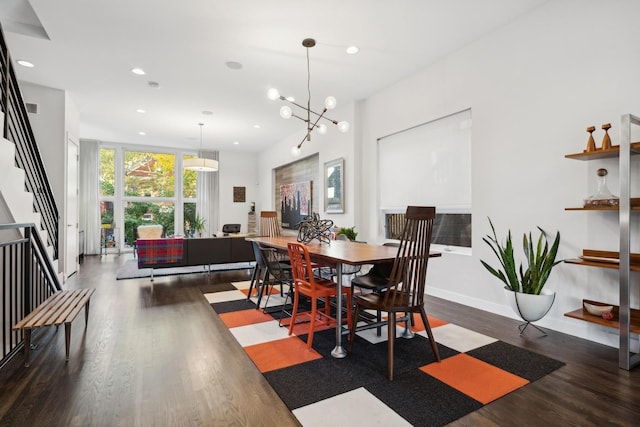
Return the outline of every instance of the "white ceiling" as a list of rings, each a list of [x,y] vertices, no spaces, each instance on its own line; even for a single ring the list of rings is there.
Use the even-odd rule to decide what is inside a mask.
[[[279,115],[280,101],[270,101],[266,96],[267,89],[276,86],[284,96],[294,96],[298,102],[306,103],[306,52],[300,41],[310,36],[318,41],[310,51],[312,109],[321,109],[324,98],[329,95],[336,96],[339,106],[374,94],[546,2],[539,0],[321,0],[314,2],[299,0],[1,0],[0,16],[13,60],[23,59],[35,63],[35,68],[16,67],[18,79],[67,91],[80,111],[80,138],[174,147],[197,148],[199,144],[199,122],[204,122],[204,149],[260,151],[277,141],[298,131],[304,136],[304,124],[296,119],[282,120]],[[345,47],[356,44],[361,49],[357,55],[346,55]],[[243,64],[241,70],[233,70],[224,65],[228,60]],[[134,67],[141,67],[148,73],[137,77],[129,71]],[[148,81],[158,81],[160,88],[149,88]],[[139,107],[147,110],[145,114],[135,113]],[[214,113],[210,116],[201,114],[205,109]]]

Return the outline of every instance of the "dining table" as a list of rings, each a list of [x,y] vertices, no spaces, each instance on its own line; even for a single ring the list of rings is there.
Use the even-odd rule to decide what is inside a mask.
[[[336,272],[337,295],[341,295],[343,283],[343,275],[342,268],[344,264],[354,266],[368,264],[375,264],[393,261],[396,257],[398,251],[397,247],[372,244],[354,241],[332,240],[328,243],[315,241],[305,243],[308,249],[311,261],[318,264],[335,268]],[[336,298],[336,312],[341,315],[336,315],[336,344],[330,355],[336,358],[343,358],[348,354],[342,345],[343,334],[348,332],[342,326],[342,298]],[[288,243],[299,241],[296,236],[282,236],[274,237],[252,236],[245,239],[256,242],[264,247],[270,247],[282,251],[288,251]],[[430,252],[430,257],[441,256],[439,252]]]

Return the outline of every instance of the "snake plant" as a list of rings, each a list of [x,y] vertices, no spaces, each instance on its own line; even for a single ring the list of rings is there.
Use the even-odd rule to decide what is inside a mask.
[[[521,263],[517,272],[514,252],[510,229],[504,246],[499,242],[493,225],[489,217],[489,221],[493,235],[487,235],[483,239],[491,248],[498,259],[502,268],[494,268],[481,259],[481,262],[488,271],[503,282],[512,291],[538,295],[544,286],[554,266],[562,261],[555,261],[560,241],[560,232],[556,234],[554,241],[550,249],[546,231],[539,227],[540,234],[537,240],[537,244],[534,249],[534,241],[530,233],[523,236],[523,249],[527,264],[527,269],[523,271],[523,264]]]

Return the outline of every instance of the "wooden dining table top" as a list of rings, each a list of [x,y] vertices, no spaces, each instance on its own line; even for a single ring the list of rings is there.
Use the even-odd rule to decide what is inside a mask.
[[[382,263],[394,260],[397,254],[398,247],[369,244],[351,241],[333,240],[328,244],[315,241],[306,244],[310,254],[316,259],[325,261],[329,263],[341,263],[353,265],[370,264]],[[247,237],[247,240],[254,241],[263,245],[286,251],[288,243],[297,242],[296,236],[265,237],[253,236],[255,237]],[[430,258],[442,255],[437,252],[430,252]]]

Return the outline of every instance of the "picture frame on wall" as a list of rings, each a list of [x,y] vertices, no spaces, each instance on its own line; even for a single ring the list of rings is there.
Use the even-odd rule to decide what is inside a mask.
[[[324,205],[326,213],[344,213],[344,159],[343,157],[324,163]]]

